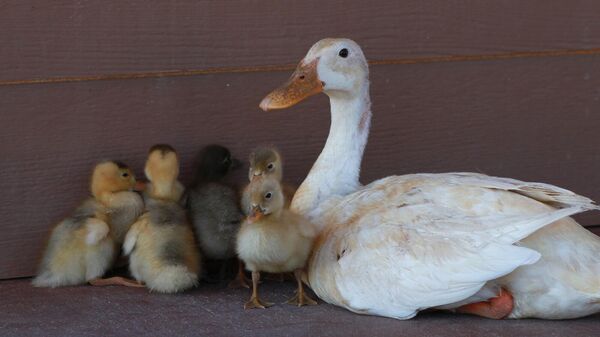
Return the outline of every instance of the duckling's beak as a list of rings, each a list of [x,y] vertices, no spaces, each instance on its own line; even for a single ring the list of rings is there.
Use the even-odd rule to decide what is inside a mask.
[[[261,102],[259,107],[265,111],[276,109],[282,109],[290,107],[311,96],[323,91],[323,83],[319,80],[317,70],[318,58],[310,62],[301,61],[295,71],[287,82],[267,95]]]
[[[255,206],[257,207],[253,207],[249,215],[248,216],[248,221],[251,222],[255,222],[261,219],[264,215],[264,213],[260,206]]]
[[[133,189],[134,191],[143,192],[145,190],[146,184],[144,181],[139,181],[138,179],[135,184]]]
[[[255,170],[250,172],[249,177],[250,182],[252,182],[256,180],[258,180],[262,178],[262,171],[258,170]]]

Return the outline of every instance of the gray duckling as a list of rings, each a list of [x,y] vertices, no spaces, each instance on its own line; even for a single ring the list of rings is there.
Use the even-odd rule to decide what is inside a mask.
[[[236,236],[244,216],[239,207],[239,197],[236,190],[223,181],[231,171],[240,166],[241,162],[233,157],[228,149],[220,145],[208,145],[199,152],[193,181],[188,190],[188,206],[191,221],[195,230],[198,245],[205,258],[218,261],[220,265],[219,276],[223,279],[227,265],[227,261],[236,257]],[[238,276],[230,283],[230,287],[243,286],[248,286],[243,271],[243,266],[238,267]]]

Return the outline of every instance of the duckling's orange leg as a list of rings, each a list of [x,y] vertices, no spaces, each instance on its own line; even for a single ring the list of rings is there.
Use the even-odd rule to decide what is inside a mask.
[[[493,319],[501,319],[507,317],[512,312],[514,305],[513,297],[511,293],[505,289],[501,289],[498,296],[487,301],[473,303],[462,306],[455,310],[457,311],[455,312],[471,314]]]
[[[100,278],[94,279],[89,281],[89,284],[93,286],[103,286],[118,285],[132,287],[146,287],[140,282],[135,280],[117,276],[114,277],[106,278]]]
[[[230,288],[241,288],[239,287],[249,288],[248,279],[245,275],[244,269],[244,265],[242,260],[238,260],[238,272],[236,278],[229,283],[228,286]]]
[[[246,309],[259,308],[264,309],[273,305],[273,303],[265,302],[264,302],[259,299],[258,292],[258,285],[260,278],[260,273],[256,271],[252,271],[252,277],[253,289],[251,297],[249,301],[245,303],[244,308]]]
[[[314,300],[309,297],[304,291],[302,281],[302,269],[298,269],[294,271],[294,275],[298,284],[298,288],[294,296],[285,303],[296,305],[298,306],[309,305],[317,305],[318,303]]]

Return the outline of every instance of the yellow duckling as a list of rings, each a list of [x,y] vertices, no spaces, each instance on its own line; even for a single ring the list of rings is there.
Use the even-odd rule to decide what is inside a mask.
[[[245,192],[250,205],[249,216],[243,223],[237,236],[237,252],[240,259],[244,261],[246,268],[252,272],[253,291],[250,300],[245,304],[245,308],[264,308],[273,304],[260,300],[258,293],[258,285],[261,271],[272,273],[280,273],[293,271],[298,285],[298,289],[295,296],[287,302],[300,306],[306,304],[311,305],[318,304],[305,294],[301,280],[303,268],[309,255],[316,232],[312,224],[301,216],[284,209],[284,198],[280,184],[275,178],[267,177],[252,182]]]
[[[179,203],[184,190],[183,186],[177,179],[179,172],[178,155],[170,145],[155,145],[150,149],[145,168],[145,175],[150,182],[146,187],[146,211],[131,228],[127,234],[123,248],[124,253],[130,256],[130,270],[135,279],[146,284],[149,290],[164,293],[174,293],[188,289],[197,285],[200,268],[200,257],[194,241],[194,235],[186,217],[185,211]]]
[[[112,265],[116,255],[118,238],[113,232],[120,233],[121,227],[126,228],[135,220],[143,207],[142,201],[139,195],[129,191],[137,183],[131,170],[124,164],[114,161],[107,161],[95,165],[91,181],[91,188],[92,196],[83,202],[70,217],[66,218],[54,227],[47,244],[37,277],[32,282],[35,287],[53,287],[82,284],[86,282],[104,284],[118,284],[131,285],[124,279],[116,277],[109,282],[99,279]],[[119,227],[116,231],[110,226],[111,218],[115,218]]]

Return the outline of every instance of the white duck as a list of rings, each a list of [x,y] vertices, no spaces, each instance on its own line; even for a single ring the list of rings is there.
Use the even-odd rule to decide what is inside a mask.
[[[324,39],[314,45],[286,84],[269,94],[260,104],[263,110],[287,108],[316,93],[323,92],[330,97],[332,123],[325,147],[293,199],[291,209],[303,214],[319,226],[321,231],[308,265],[308,282],[319,297],[328,302],[360,313],[407,319],[426,308],[453,309],[492,318],[519,318],[532,317],[554,319],[581,317],[600,311],[600,240],[567,216],[583,211],[598,208],[591,200],[551,185],[525,182],[471,173],[422,174],[387,177],[362,187],[359,181],[359,170],[371,120],[367,62],[359,46],[349,39]]]

